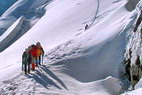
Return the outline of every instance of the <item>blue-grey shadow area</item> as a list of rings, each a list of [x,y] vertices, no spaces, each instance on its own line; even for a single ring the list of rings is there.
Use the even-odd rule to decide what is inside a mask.
[[[38,1],[40,0],[14,0],[16,1],[12,0],[0,0],[0,10],[0,11],[2,10],[4,10],[5,13],[2,12],[2,13],[0,12],[0,36],[13,24],[16,20],[22,16],[23,16],[27,19],[29,20],[35,18],[33,19],[38,18],[38,19],[40,18],[44,15],[46,11],[45,8],[52,0],[41,0],[41,2],[36,4],[33,4]],[[10,2],[8,3],[12,2],[13,1],[12,5],[14,3],[16,4],[14,5],[11,7],[10,8],[11,4],[10,5],[8,8],[10,7],[9,11],[6,11],[5,7],[7,7],[6,5],[4,8],[4,9],[2,9],[3,7],[1,5],[3,5],[3,6],[5,5],[1,4],[3,2],[5,3]],[[2,14],[3,13],[3,16]]]
[[[18,1],[16,0],[0,0],[0,16],[10,7],[16,2]]]
[[[38,71],[36,71],[36,74],[34,74],[28,75],[28,78],[33,78],[35,81],[43,86],[48,89],[48,86],[52,86],[50,85],[57,87],[55,88],[61,89],[61,87],[60,87],[53,81],[45,75]]]
[[[36,72],[27,76],[29,77],[27,78],[31,78],[35,80],[35,81],[43,86],[48,89],[49,86],[53,86],[61,90],[62,88],[58,85],[51,79],[47,76],[47,74],[57,81],[59,83],[66,89],[68,90],[64,83],[61,81],[63,80],[61,80],[51,71],[45,66],[39,67],[43,70],[38,71],[38,70],[33,71]],[[43,72],[44,70],[44,74]]]
[[[61,79],[60,79],[50,70],[45,66],[40,67],[46,72],[54,79],[59,83],[63,86],[61,87],[63,87],[68,90],[68,89]]]

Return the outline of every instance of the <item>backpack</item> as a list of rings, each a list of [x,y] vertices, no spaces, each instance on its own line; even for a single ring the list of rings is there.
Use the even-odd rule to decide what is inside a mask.
[[[42,51],[41,48],[37,48],[37,56],[41,56],[42,55]]]
[[[22,56],[22,62],[23,64],[27,64],[29,56],[29,53],[28,55],[25,51]]]

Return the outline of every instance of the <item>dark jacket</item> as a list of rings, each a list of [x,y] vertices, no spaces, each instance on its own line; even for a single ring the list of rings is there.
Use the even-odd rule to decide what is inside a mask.
[[[24,52],[22,56],[22,64],[30,64],[32,60],[31,55],[28,53]]]

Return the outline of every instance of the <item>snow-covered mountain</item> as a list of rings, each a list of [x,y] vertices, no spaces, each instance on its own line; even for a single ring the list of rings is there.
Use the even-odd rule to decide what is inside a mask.
[[[45,6],[50,2],[48,1],[52,1],[50,0],[39,0],[41,1],[37,0],[19,0],[13,4],[9,9],[4,12],[0,18],[0,34],[1,36],[4,32],[5,31],[19,18],[22,16],[23,16],[27,19],[31,21],[29,22],[32,22],[32,25],[35,24],[38,19],[42,17],[45,12],[44,7]]]
[[[12,95],[10,94],[23,95],[21,94],[27,95],[31,94],[32,95],[118,95],[124,93],[125,89],[125,82],[122,81],[122,78],[124,55],[128,43],[140,9],[142,4],[137,0],[134,3],[130,2],[134,0],[125,0],[66,0],[19,0],[11,6],[0,18],[0,61],[0,94],[5,95],[5,94]],[[22,54],[26,48],[32,44],[36,44],[35,43],[40,41],[46,53],[44,60],[44,65],[39,68],[36,68],[36,71],[29,75],[24,75],[21,69],[21,58]],[[87,30],[84,29],[87,24],[89,26]],[[140,89],[135,91],[137,93],[142,90]],[[130,94],[135,92],[130,92]],[[138,94],[132,94],[134,95],[138,95]]]

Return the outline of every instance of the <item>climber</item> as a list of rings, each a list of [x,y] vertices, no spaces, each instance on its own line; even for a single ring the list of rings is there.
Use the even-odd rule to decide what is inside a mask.
[[[32,56],[30,52],[32,48],[30,45],[28,48],[27,55],[28,53],[28,60],[27,58],[28,66],[28,73],[30,73],[32,61]]]
[[[138,27],[140,24],[142,20],[142,9],[141,12],[137,21],[133,31],[136,32]]]
[[[89,26],[88,27],[88,23],[87,25],[86,23],[85,30],[87,30]]]
[[[23,52],[22,59],[22,72],[24,69],[25,74],[30,73],[30,69],[31,59],[31,55],[29,53],[29,49],[27,49]]]
[[[33,44],[32,46],[31,44],[31,50],[30,51],[32,58],[32,70],[36,69],[35,68],[35,63],[38,68],[37,55],[37,46]]]
[[[38,64],[41,65],[41,61],[43,65],[43,63],[44,51],[40,43],[41,42],[37,42],[36,44],[37,48],[37,54]]]
[[[25,66],[26,60],[26,50],[25,50],[22,55],[22,71],[23,71]]]

